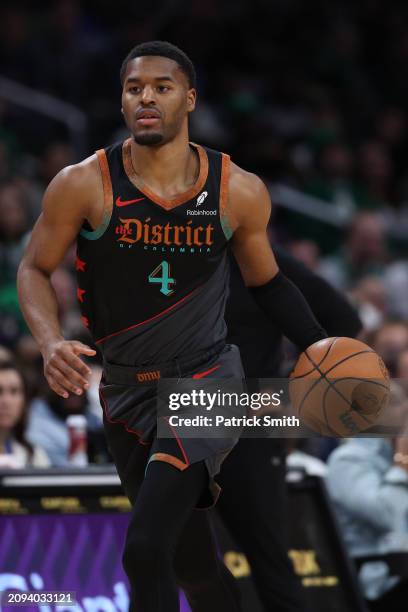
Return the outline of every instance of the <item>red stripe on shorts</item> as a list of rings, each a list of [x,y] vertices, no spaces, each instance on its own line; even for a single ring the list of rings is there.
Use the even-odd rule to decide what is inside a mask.
[[[206,377],[206,376],[220,368],[220,366],[219,364],[203,372],[194,374],[192,377],[194,379],[200,379]]]

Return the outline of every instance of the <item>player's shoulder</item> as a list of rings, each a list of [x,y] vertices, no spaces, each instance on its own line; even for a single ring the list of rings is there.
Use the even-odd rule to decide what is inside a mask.
[[[230,162],[229,185],[229,190],[230,196],[234,199],[238,198],[240,200],[242,199],[246,201],[251,200],[258,200],[260,196],[267,194],[266,186],[259,176],[251,172],[245,170],[233,162]]]
[[[229,181],[228,212],[231,226],[236,229],[242,225],[247,225],[259,220],[269,219],[271,211],[271,204],[268,191],[264,183],[257,175],[247,171],[235,164],[231,162],[230,168]]]
[[[54,177],[54,178],[50,185],[59,185],[62,187],[74,190],[81,189],[85,189],[88,187],[93,187],[96,181],[98,181],[100,175],[99,166],[96,154],[94,154],[79,162],[65,167]]]
[[[98,161],[96,155],[92,155],[87,158],[75,164],[70,165],[62,169],[53,179],[48,186],[44,195],[43,204],[43,211],[56,217],[67,214],[80,217],[80,218],[87,217],[94,203],[103,200],[103,190],[101,176]]]

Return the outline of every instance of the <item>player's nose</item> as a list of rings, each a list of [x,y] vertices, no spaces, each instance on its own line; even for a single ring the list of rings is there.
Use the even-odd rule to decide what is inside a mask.
[[[143,89],[142,94],[142,96],[141,100],[143,104],[149,104],[153,102],[155,102],[154,89],[150,85],[146,85]]]

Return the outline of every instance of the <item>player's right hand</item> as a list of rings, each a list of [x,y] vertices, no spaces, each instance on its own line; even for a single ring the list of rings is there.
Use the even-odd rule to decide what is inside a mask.
[[[78,341],[73,341],[61,340],[49,345],[43,353],[44,363],[44,374],[51,389],[63,398],[67,398],[70,392],[81,395],[84,389],[89,389],[89,378],[91,374],[91,370],[78,355],[94,356],[97,352],[88,346]]]

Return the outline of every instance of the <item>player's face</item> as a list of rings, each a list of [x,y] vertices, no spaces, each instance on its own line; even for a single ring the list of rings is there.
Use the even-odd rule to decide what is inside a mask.
[[[163,57],[145,56],[133,60],[128,63],[124,79],[122,95],[122,110],[126,123],[136,142],[141,145],[150,146],[162,145],[173,140],[180,131],[187,120],[188,113],[194,110],[196,97],[195,89],[189,89],[188,80],[175,61]]]

